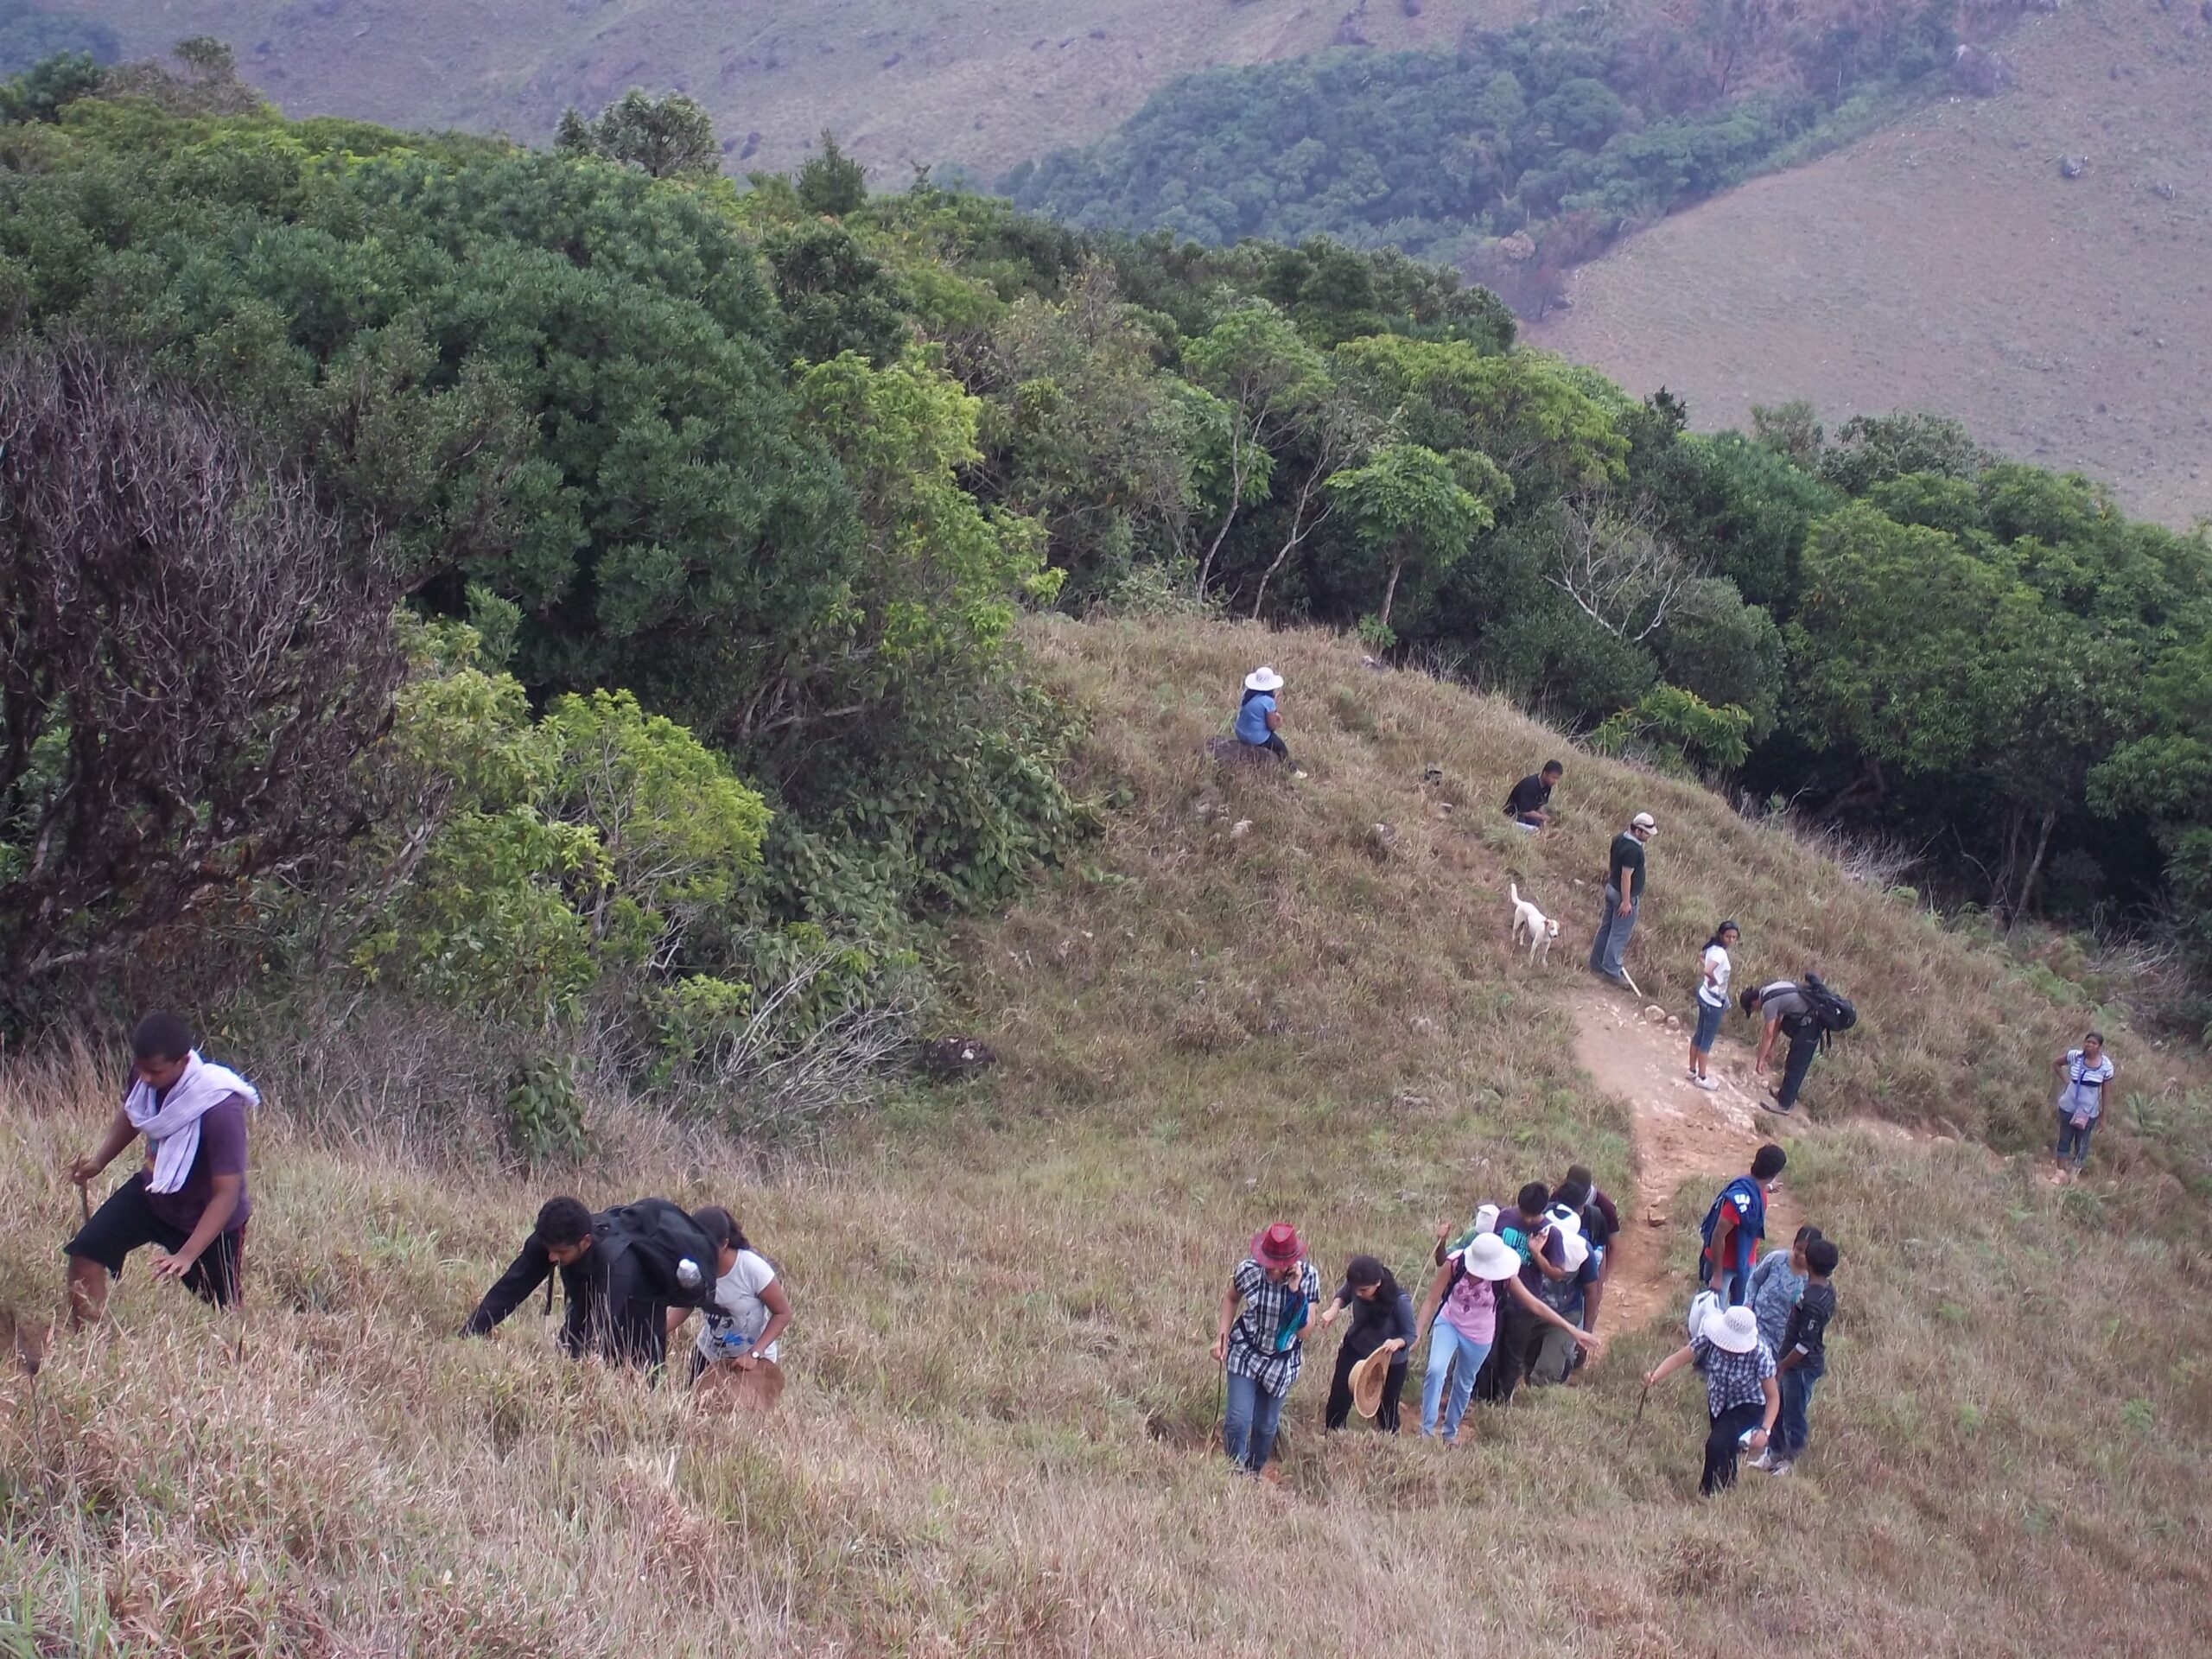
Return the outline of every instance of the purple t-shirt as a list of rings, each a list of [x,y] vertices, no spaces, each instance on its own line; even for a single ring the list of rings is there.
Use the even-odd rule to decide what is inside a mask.
[[[217,1175],[245,1175],[247,1169],[246,1103],[244,1096],[233,1093],[210,1109],[200,1118],[200,1144],[182,1185],[175,1193],[147,1193],[148,1207],[163,1222],[188,1232],[196,1227],[212,1196],[213,1179]],[[245,1226],[250,1213],[250,1199],[242,1182],[237,1207],[223,1230],[234,1233]]]

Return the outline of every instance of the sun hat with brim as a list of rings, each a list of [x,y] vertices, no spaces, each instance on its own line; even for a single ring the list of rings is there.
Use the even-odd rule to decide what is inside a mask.
[[[1373,1418],[1378,1411],[1394,1353],[1386,1348],[1379,1347],[1353,1366],[1349,1375],[1354,1408],[1363,1418]]]
[[[1479,1235],[1459,1254],[1467,1271],[1475,1277],[1494,1281],[1513,1277],[1519,1272],[1522,1264],[1517,1252],[1497,1235],[1491,1233]]]
[[[1264,1267],[1279,1267],[1295,1264],[1305,1258],[1306,1249],[1294,1225],[1277,1222],[1253,1235],[1250,1245],[1251,1258]]]
[[[1725,1314],[1707,1317],[1701,1334],[1716,1347],[1732,1353],[1747,1353],[1757,1346],[1759,1338],[1756,1315],[1749,1306],[1738,1306],[1728,1309]]]
[[[1259,692],[1271,692],[1280,689],[1286,683],[1283,677],[1270,666],[1262,665],[1246,677],[1243,683],[1246,690]]]
[[[1565,1206],[1554,1205],[1545,1211],[1545,1220],[1560,1236],[1562,1249],[1561,1265],[1571,1272],[1580,1270],[1589,1257],[1590,1243],[1582,1236],[1580,1217]]]
[[[1656,832],[1658,827],[1655,819],[1649,812],[1639,812],[1631,820],[1630,828],[1642,830],[1650,832]]]

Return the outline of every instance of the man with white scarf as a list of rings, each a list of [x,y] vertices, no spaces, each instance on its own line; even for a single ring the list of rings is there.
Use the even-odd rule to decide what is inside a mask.
[[[142,1134],[147,1140],[146,1165],[112,1192],[65,1247],[72,1325],[79,1327],[102,1319],[110,1287],[132,1250],[154,1245],[156,1279],[178,1280],[207,1302],[226,1307],[236,1300],[243,1237],[251,1207],[246,1191],[246,1113],[260,1098],[252,1085],[232,1070],[206,1062],[195,1050],[188,1027],[174,1014],[156,1013],[142,1019],[132,1033],[133,1080],[99,1148],[71,1164],[69,1178],[82,1188]]]

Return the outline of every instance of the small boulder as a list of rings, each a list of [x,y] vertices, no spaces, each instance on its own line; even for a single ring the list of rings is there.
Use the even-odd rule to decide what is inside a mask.
[[[2080,178],[2088,170],[2088,163],[2087,157],[2079,156],[2062,156],[2058,161],[2057,167],[2061,176],[2069,181]]]
[[[947,1036],[925,1044],[923,1052],[923,1067],[931,1078],[942,1082],[957,1080],[977,1074],[996,1063],[995,1052],[977,1039]]]
[[[1247,819],[1239,819],[1232,825],[1230,832],[1232,839],[1241,839],[1248,836],[1253,826],[1253,821]]]
[[[1681,1027],[1681,1021],[1678,1016],[1669,1014],[1666,1019],[1666,1027],[1670,1031],[1679,1031]]]
[[[1655,1004],[1647,1006],[1643,1012],[1643,1017],[1648,1022],[1656,1026],[1662,1026],[1669,1022],[1669,1016],[1664,1008]]]

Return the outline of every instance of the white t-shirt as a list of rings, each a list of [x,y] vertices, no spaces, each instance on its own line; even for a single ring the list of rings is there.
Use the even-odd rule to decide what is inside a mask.
[[[1716,944],[1707,946],[1703,957],[1703,966],[1713,973],[1710,985],[1701,978],[1697,993],[1699,999],[1709,1007],[1726,1008],[1728,1002],[1728,986],[1732,969],[1730,957],[1725,948]]]
[[[751,1249],[741,1249],[730,1270],[716,1281],[715,1297],[716,1306],[704,1311],[704,1321],[695,1343],[699,1351],[711,1361],[745,1352],[744,1341],[759,1338],[772,1317],[760,1294],[778,1277],[766,1259]],[[779,1360],[779,1341],[760,1351],[759,1357]]]

